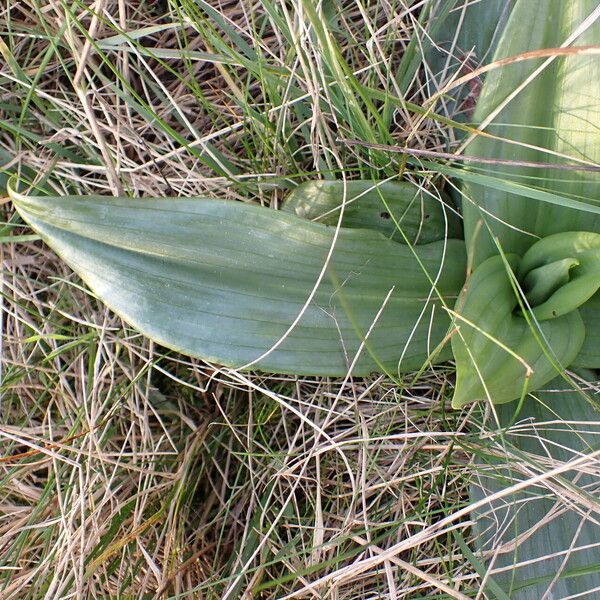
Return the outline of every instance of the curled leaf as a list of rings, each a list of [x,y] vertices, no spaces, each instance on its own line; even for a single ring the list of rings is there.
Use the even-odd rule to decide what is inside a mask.
[[[473,401],[487,399],[498,404],[512,401],[544,385],[558,374],[561,368],[568,367],[582,351],[586,335],[584,323],[578,309],[594,296],[600,287],[600,235],[588,232],[568,232],[549,236],[533,245],[522,258],[513,255],[491,257],[475,269],[457,303],[457,332],[451,341],[457,366],[457,383],[452,405],[457,408]],[[585,350],[588,360],[579,361],[589,365],[591,349],[587,344]],[[523,290],[525,298],[519,298],[516,290]],[[517,281],[511,281],[514,272]],[[526,306],[526,315],[520,308]]]
[[[523,280],[523,284],[526,297],[531,305],[538,305],[545,301],[561,287],[569,281],[569,274],[571,269],[580,263],[574,258],[566,258],[558,260],[533,269],[526,274]]]
[[[525,290],[534,315],[538,321],[554,318],[568,313],[578,308],[593,296],[600,287],[600,233],[584,232],[565,232],[549,236],[534,244],[524,255],[519,267],[519,273],[526,287],[530,282],[534,282],[534,286],[529,293]],[[543,280],[547,284],[551,284],[546,294],[539,294],[543,286]]]
[[[425,192],[414,184],[408,182],[365,180],[344,182],[320,180],[306,182],[300,185],[289,194],[282,206],[282,211],[291,212],[300,217],[330,225],[336,225],[343,204],[343,227],[369,229],[378,231],[400,243],[408,242],[416,244],[424,244],[448,238],[462,238],[461,220],[451,206],[448,198],[443,194],[438,198]]]

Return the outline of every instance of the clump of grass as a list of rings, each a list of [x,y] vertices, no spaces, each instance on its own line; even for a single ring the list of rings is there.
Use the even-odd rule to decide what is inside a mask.
[[[174,355],[136,334],[92,297],[52,253],[37,241],[22,239],[2,243],[2,455],[0,459],[0,596],[8,598],[121,597],[140,598],[251,598],[321,597],[358,598],[477,597],[485,569],[467,549],[470,532],[468,498],[473,456],[500,452],[481,415],[467,428],[466,416],[446,411],[452,370],[437,369],[399,387],[382,378],[337,381],[244,374]],[[92,5],[29,1],[5,7],[1,39],[2,149],[22,177],[56,193],[156,195],[217,195],[276,207],[290,186],[312,177],[394,177],[404,168],[383,152],[342,144],[340,138],[444,150],[455,139],[442,120],[414,112],[408,103],[420,105],[444,82],[418,60],[428,18],[448,3],[428,8],[403,2],[288,3],[186,0],[153,3],[97,2]],[[446,79],[462,71],[464,49],[456,45],[448,58]],[[3,219],[12,235],[26,234],[6,204]],[[515,456],[515,469],[531,475],[526,459]]]

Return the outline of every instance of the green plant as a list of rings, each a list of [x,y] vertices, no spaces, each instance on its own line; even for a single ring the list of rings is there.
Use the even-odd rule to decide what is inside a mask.
[[[597,59],[582,52],[566,58],[536,59],[512,65],[489,73],[474,116],[494,137],[479,135],[466,147],[469,157],[517,161],[507,177],[504,164],[487,168],[485,172],[432,165],[465,181],[462,205],[466,243],[448,238],[457,231],[451,205],[430,201],[404,185],[396,200],[393,183],[331,183],[328,190],[299,187],[286,210],[294,213],[313,194],[302,216],[321,217],[311,212],[322,203],[335,213],[320,224],[290,214],[209,199],[146,199],[72,198],[22,195],[11,189],[13,200],[23,218],[79,273],[99,297],[146,334],[177,350],[233,366],[295,373],[345,375],[381,370],[393,376],[451,358],[449,336],[457,366],[456,407],[487,398],[494,404],[520,399],[527,408],[527,394],[562,376],[568,366],[598,367],[598,348],[593,331],[598,319],[596,293],[598,286],[598,175],[592,171],[559,170],[558,162],[566,156],[584,166],[600,159],[597,109],[599,70]],[[596,3],[582,0],[548,3],[518,1],[496,54],[498,58],[540,48],[555,48],[575,35],[578,44],[593,43],[599,27],[582,28]],[[349,227],[352,222],[368,224],[369,230]],[[468,264],[473,269],[461,294]],[[543,168],[523,163],[553,163]]]

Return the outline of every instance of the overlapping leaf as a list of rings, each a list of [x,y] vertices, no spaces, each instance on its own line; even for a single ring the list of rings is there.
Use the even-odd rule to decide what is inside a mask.
[[[336,225],[343,208],[343,227],[375,230],[400,243],[424,244],[446,238],[462,238],[462,227],[460,218],[445,195],[438,199],[432,192],[426,193],[418,187],[408,182],[363,180],[349,182],[326,180],[303,182],[286,197],[281,210],[292,213],[304,219],[314,220],[323,224]]]

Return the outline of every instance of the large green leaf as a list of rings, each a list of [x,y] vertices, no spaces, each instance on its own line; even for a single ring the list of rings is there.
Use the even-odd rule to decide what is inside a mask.
[[[488,72],[473,119],[480,124],[493,117],[485,131],[528,147],[479,136],[468,146],[467,154],[474,157],[497,158],[518,161],[556,162],[565,163],[569,158],[600,163],[600,61],[596,55],[576,54],[553,59],[540,73],[536,72],[548,59],[525,60]],[[509,192],[469,183],[464,188],[470,202],[463,202],[466,240],[473,240],[474,265],[497,253],[496,243],[488,233],[488,225],[506,252],[523,253],[537,238],[563,231],[600,231],[600,216],[522,198]],[[598,6],[597,0],[519,0],[512,12],[495,55],[495,60],[538,49],[559,47],[574,36],[573,45],[581,46],[600,43],[600,19],[596,21],[578,36],[574,34]],[[497,166],[489,166],[488,173],[500,175],[504,179],[529,184],[582,201],[600,205],[600,172],[562,171],[550,168]]]
[[[93,197],[28,197],[12,192],[13,200],[20,214],[108,306],[145,334],[167,346],[190,355],[237,367],[249,366],[275,372],[336,375],[345,374],[358,356],[353,371],[356,375],[386,369],[393,372],[419,369],[448,333],[449,320],[441,303],[452,305],[465,277],[465,253],[463,241],[449,240],[413,247],[394,243],[375,231],[341,228],[336,238],[336,228],[308,221],[286,213],[239,203],[201,198],[183,199],[144,199]],[[439,361],[450,358],[449,344],[432,359]]]
[[[591,460],[587,467],[574,468],[527,486],[519,491],[497,499],[479,509],[473,516],[480,551],[485,552],[492,571],[491,579],[503,589],[512,600],[539,600],[543,598],[597,598],[600,581],[600,485],[596,467]],[[479,466],[480,474],[472,491],[472,501],[479,501],[496,493],[501,494],[506,488],[550,471],[600,448],[600,400],[597,393],[587,397],[559,377],[548,384],[549,391],[527,397],[518,416],[518,421],[527,420],[507,431],[493,453],[487,456],[487,463]],[[497,406],[499,425],[504,428],[514,421],[516,404]],[[594,380],[593,372],[580,373],[585,379]],[[490,584],[489,597],[494,598]],[[511,458],[498,458],[507,453]]]

